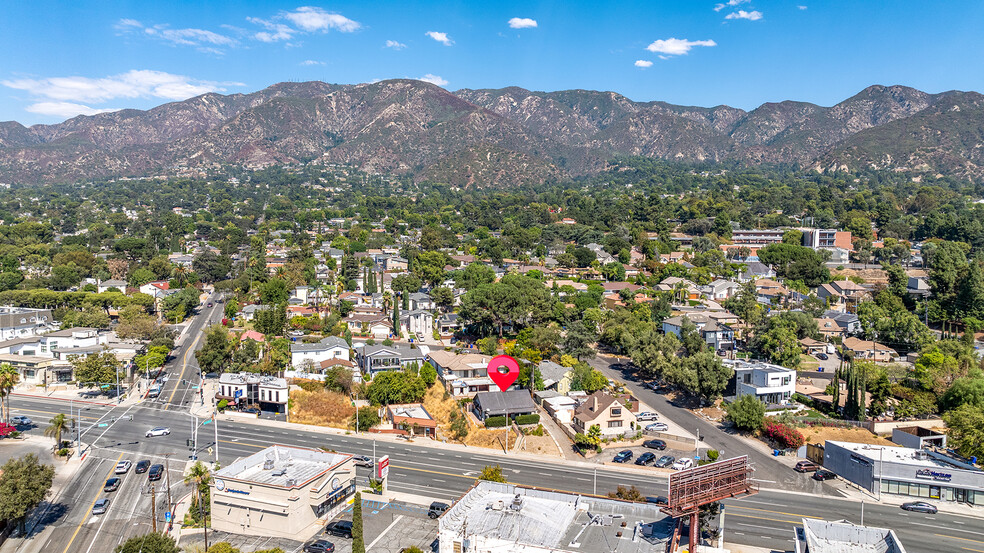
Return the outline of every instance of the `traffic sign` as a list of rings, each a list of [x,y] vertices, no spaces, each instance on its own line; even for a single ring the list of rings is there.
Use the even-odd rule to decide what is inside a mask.
[[[100,427],[100,428],[109,426],[109,424],[107,423],[100,423],[96,426]]]
[[[165,512],[165,522],[171,522],[171,512],[167,511],[169,512]]]

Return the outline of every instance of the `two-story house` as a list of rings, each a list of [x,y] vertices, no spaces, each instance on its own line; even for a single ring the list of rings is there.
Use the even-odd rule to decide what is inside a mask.
[[[0,340],[8,340],[21,337],[39,335],[49,331],[53,328],[57,328],[50,309],[43,309],[3,306],[0,310]]]
[[[350,359],[348,343],[342,338],[335,336],[329,336],[315,343],[292,343],[291,348],[291,365],[296,368],[314,368],[323,361],[334,358],[340,358],[346,360]]]
[[[356,356],[356,362],[361,372],[371,378],[376,374],[383,371],[407,368],[416,363],[418,369],[426,362],[425,357],[429,352],[426,346],[412,348],[408,346],[398,345],[387,346],[383,345],[363,345],[355,348]]]
[[[735,372],[736,392],[736,397],[740,398],[746,395],[751,395],[768,404],[787,404],[795,391],[796,379],[796,370],[768,363],[724,360],[725,363],[732,366]]]
[[[452,396],[459,397],[471,397],[478,393],[497,389],[488,374],[488,364],[492,357],[478,354],[457,354],[450,352],[439,350],[428,353],[426,357],[427,362],[435,368],[441,381]]]
[[[832,306],[839,306],[848,303],[855,303],[868,293],[866,288],[850,280],[842,280],[820,285],[817,290],[817,297],[828,302]]]
[[[401,324],[404,330],[409,334],[413,335],[430,336],[433,331],[433,313],[430,311],[418,309],[401,314]]]
[[[577,433],[587,434],[592,426],[596,425],[600,427],[602,437],[608,437],[617,436],[636,431],[636,416],[627,405],[623,404],[619,399],[605,392],[599,391],[588,396],[574,411],[571,424]]]

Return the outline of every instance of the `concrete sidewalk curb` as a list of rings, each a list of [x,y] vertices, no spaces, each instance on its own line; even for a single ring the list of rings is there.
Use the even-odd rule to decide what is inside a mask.
[[[68,402],[72,402],[90,405],[95,405],[107,407],[114,407],[122,404],[100,402],[66,397],[62,397],[55,395],[39,394],[33,394],[21,392],[13,392],[9,395],[16,397],[22,397],[35,398],[49,400],[56,400]],[[54,394],[58,392],[51,392],[51,394]]]
[[[236,422],[248,425],[254,425],[282,429],[288,429],[334,435],[364,440],[370,442],[374,440],[404,445],[410,448],[414,447],[475,453],[496,457],[571,466],[580,468],[596,470],[601,469],[611,472],[641,474],[648,476],[655,475],[651,470],[630,466],[618,467],[622,470],[615,471],[610,467],[597,463],[570,460],[554,456],[544,456],[526,453],[511,453],[505,456],[500,450],[465,446],[460,444],[450,443],[443,443],[423,438],[418,438],[412,442],[397,438],[389,434],[376,434],[364,433],[356,434],[339,429],[259,419],[220,418],[220,422]]]

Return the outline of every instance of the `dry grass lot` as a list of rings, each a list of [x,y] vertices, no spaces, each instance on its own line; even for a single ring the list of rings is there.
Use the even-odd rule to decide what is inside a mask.
[[[355,414],[355,409],[346,395],[321,389],[311,392],[299,389],[295,389],[290,392],[291,405],[290,414],[290,422],[339,428],[347,428],[351,417]]]
[[[856,428],[823,427],[818,426],[814,427],[808,427],[799,429],[802,433],[809,443],[819,443],[821,444],[827,440],[852,442],[876,445],[881,445],[892,446],[896,445],[889,440],[878,436],[865,429]]]

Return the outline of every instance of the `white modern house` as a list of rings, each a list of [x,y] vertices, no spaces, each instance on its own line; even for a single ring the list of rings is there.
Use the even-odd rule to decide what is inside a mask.
[[[335,358],[350,360],[349,347],[345,340],[336,336],[329,336],[315,343],[295,343],[291,345],[291,365],[296,368],[304,368],[308,366],[317,366],[323,361]]]
[[[735,372],[736,386],[736,397],[739,398],[751,394],[767,404],[784,404],[789,402],[795,390],[796,378],[796,370],[768,363],[724,360],[724,363],[732,366]]]
[[[0,340],[5,340],[42,334],[58,327],[53,324],[55,322],[50,309],[38,309],[18,307],[6,307],[0,307]]]

